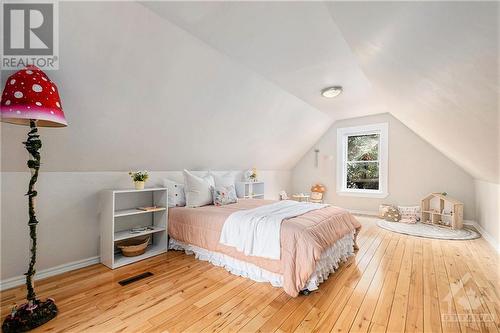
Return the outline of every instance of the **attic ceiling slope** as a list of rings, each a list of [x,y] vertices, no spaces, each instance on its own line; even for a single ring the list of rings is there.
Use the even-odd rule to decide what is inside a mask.
[[[334,119],[346,118],[376,113],[386,112],[385,108],[376,100],[370,83],[364,75],[331,17],[326,6],[321,2],[221,2],[217,1],[187,2],[149,1],[141,3],[162,17],[177,25],[231,58],[261,75],[290,93],[298,97],[317,109],[323,111]],[[344,93],[336,99],[325,99],[319,93],[325,87],[339,84],[344,87]]]
[[[58,86],[69,127],[59,130],[39,130],[44,139],[42,154],[43,171],[127,171],[133,169],[144,169],[160,171],[190,169],[201,170],[212,169],[217,170],[242,169],[254,166],[264,170],[289,170],[300,157],[324,132],[332,122],[331,118],[214,49],[180,28],[135,2],[68,2],[60,2],[60,70],[48,73]],[[2,125],[2,171],[26,171],[26,157],[19,146],[26,136],[26,127]]]
[[[475,178],[498,183],[500,179],[499,162],[500,155],[499,124],[499,39],[498,24],[499,2],[329,2],[328,7],[344,37],[354,52],[361,67],[377,92],[382,97],[390,112],[406,125],[471,174]],[[432,161],[420,161],[420,163],[432,163]]]

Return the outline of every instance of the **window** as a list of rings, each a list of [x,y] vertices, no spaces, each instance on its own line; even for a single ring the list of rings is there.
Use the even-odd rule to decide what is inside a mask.
[[[388,195],[387,189],[388,151],[388,123],[346,128],[339,128],[337,131],[337,192],[341,195],[346,195],[383,198]]]

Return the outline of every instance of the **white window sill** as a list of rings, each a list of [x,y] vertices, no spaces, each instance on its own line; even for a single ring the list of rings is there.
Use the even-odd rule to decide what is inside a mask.
[[[338,196],[348,196],[357,197],[376,198],[386,198],[389,194],[390,193],[384,192],[371,192],[353,191],[337,191]]]

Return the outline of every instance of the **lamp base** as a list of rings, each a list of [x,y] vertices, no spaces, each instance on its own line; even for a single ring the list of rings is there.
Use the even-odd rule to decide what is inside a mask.
[[[28,302],[22,305],[11,314],[7,316],[2,325],[2,332],[6,333],[17,332],[26,332],[44,324],[57,316],[58,310],[54,302],[54,300],[49,298],[45,301],[37,300],[34,301],[31,307]]]

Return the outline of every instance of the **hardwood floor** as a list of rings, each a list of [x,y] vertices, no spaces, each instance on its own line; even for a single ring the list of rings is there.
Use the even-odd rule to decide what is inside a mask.
[[[311,295],[292,298],[277,288],[232,275],[224,270],[176,251],[112,271],[104,266],[96,265],[43,280],[36,283],[39,296],[55,298],[60,311],[57,318],[41,327],[36,331],[67,332],[155,332],[159,331],[180,332],[238,331],[247,332],[326,332],[330,331],[375,332],[466,332],[473,331],[498,332],[500,328],[499,257],[485,240],[459,241],[440,241],[401,235],[377,228],[372,218],[358,217],[364,226],[359,238],[360,250]],[[24,296],[24,288],[20,287],[1,292],[1,313],[3,318],[16,302],[20,303]],[[147,270],[155,275],[123,287],[116,282]]]

